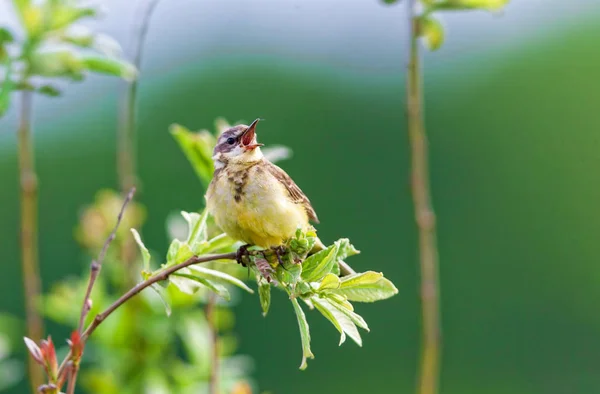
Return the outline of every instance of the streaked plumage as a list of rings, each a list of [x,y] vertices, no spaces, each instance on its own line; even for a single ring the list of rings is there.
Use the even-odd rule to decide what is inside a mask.
[[[298,226],[307,230],[310,220],[318,223],[317,216],[308,199],[298,186],[283,170],[266,159],[260,150],[261,144],[256,143],[255,129],[258,119],[249,126],[239,125],[231,128],[222,133],[214,150],[215,173],[206,195],[207,207],[222,230],[232,237],[248,244],[264,247],[274,247],[280,245],[293,236]]]

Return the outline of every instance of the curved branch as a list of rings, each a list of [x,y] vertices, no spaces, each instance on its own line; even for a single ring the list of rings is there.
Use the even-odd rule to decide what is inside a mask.
[[[94,319],[81,336],[81,340],[84,341],[91,335],[102,322],[127,301],[148,287],[158,282],[166,280],[172,274],[191,265],[203,263],[218,260],[236,260],[237,252],[205,256],[193,256],[181,263],[164,268],[153,276],[139,283],[124,294],[112,304],[104,311],[96,315]],[[71,356],[71,352],[69,352],[63,361],[59,369],[58,376],[60,377],[66,370],[67,363]]]

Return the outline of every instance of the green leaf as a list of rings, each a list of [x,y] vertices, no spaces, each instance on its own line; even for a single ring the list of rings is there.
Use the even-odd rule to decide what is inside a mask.
[[[16,9],[20,16],[24,16],[23,15],[25,11],[29,6],[31,2],[31,0],[13,0],[13,3]]]
[[[192,295],[196,293],[203,286],[201,285],[207,286],[200,281],[194,276],[186,269],[183,269],[171,275],[169,281],[174,285],[182,292],[186,294]]]
[[[178,240],[174,239],[171,244],[168,251],[167,256],[167,260],[166,265],[169,266],[175,265],[181,263],[195,255],[189,246],[189,245]]]
[[[177,256],[179,250],[183,244],[180,240],[174,238],[170,245],[167,254],[167,265],[169,265],[176,264]]]
[[[86,56],[81,59],[84,68],[90,71],[102,74],[117,76],[127,81],[134,81],[137,77],[137,70],[133,65],[127,62],[113,58],[94,56]]]
[[[183,270],[171,275],[171,282],[182,291],[188,294],[194,294],[199,288],[199,286],[194,285],[193,281],[201,284],[208,288],[227,301],[231,300],[230,294],[226,287],[218,283],[215,283],[208,279],[200,277],[196,275],[184,273]]]
[[[307,359],[309,358],[314,359],[314,356],[311,351],[310,346],[310,337],[309,326],[306,319],[305,315],[296,298],[292,298],[291,301],[295,312],[297,317],[300,333],[301,334],[302,350],[303,354],[301,363],[300,368],[302,370],[306,369],[307,365]]]
[[[16,1],[16,7],[20,14],[22,23],[30,39],[37,39],[46,27],[45,14],[44,5],[38,4],[34,4],[30,1],[24,2],[20,1]]]
[[[38,75],[46,77],[59,77],[70,78],[74,80],[79,80],[83,79],[83,72],[86,68],[84,63],[74,52],[67,50],[57,50],[53,51],[37,51],[32,54],[30,58],[30,73],[33,75]]]
[[[341,334],[339,345],[342,345],[345,340],[345,333],[358,345],[362,347],[362,339],[353,320],[348,317],[345,313],[341,312],[337,306],[329,299],[316,297],[312,297],[313,304],[338,330]]]
[[[276,268],[277,278],[278,276],[279,281],[283,283],[296,284],[300,278],[302,273],[302,267],[300,264],[296,264],[285,262],[284,261],[284,265],[279,264]]]
[[[339,260],[344,260],[348,257],[359,254],[361,252],[355,248],[350,242],[348,238],[342,238],[335,242],[338,247],[338,251],[336,259]]]
[[[336,275],[332,273],[330,273],[325,276],[320,283],[318,290],[319,291],[334,289],[338,289],[340,287],[341,283],[341,282],[340,278]]]
[[[202,254],[206,253],[213,252],[225,249],[232,249],[238,241],[230,237],[227,234],[223,233],[212,238],[208,241],[199,244],[196,250],[196,254]]]
[[[2,27],[0,27],[0,47],[4,46],[5,44],[14,42],[14,37],[12,33],[6,28]]]
[[[196,245],[207,240],[208,235],[207,232],[207,224],[208,210],[205,209],[202,214],[194,213],[190,213],[182,211],[181,213],[184,218],[188,224],[189,231],[188,236],[186,242],[192,250],[195,250]]]
[[[350,311],[354,310],[353,306],[349,301],[348,303],[347,297],[344,296],[340,294],[338,294],[334,292],[328,292],[326,297],[340,304]]]
[[[434,51],[440,48],[444,41],[444,29],[441,23],[436,19],[432,17],[428,16],[424,16],[419,19],[420,34],[424,39],[427,45],[430,50]]]
[[[339,347],[346,341],[346,336],[345,332],[340,323],[333,312],[334,308],[329,306],[324,305],[327,300],[321,300],[317,297],[312,297],[313,304],[320,313],[329,320],[340,333],[340,338]],[[340,314],[336,309],[335,312],[336,314]],[[350,323],[354,324],[350,320]]]
[[[336,293],[344,296],[349,300],[359,302],[373,302],[389,298],[398,293],[398,290],[393,283],[384,277],[382,273],[368,271],[363,273],[359,273],[343,277],[339,288],[331,290]]]
[[[335,244],[315,254],[308,257],[302,264],[302,272],[301,277],[305,280],[310,282],[318,280],[330,272],[335,264],[339,245]]]
[[[85,17],[93,17],[98,14],[98,10],[94,8],[88,7],[79,8],[66,5],[61,5],[54,8],[51,19],[50,30],[58,30],[68,26],[77,21]]]
[[[212,151],[216,143],[215,137],[207,131],[203,131],[194,133],[182,126],[174,123],[170,128],[170,132],[178,143],[203,185],[207,187],[211,180],[214,170],[212,158]]]
[[[361,316],[357,314],[350,308],[344,304],[339,302],[337,298],[327,295],[327,299],[332,306],[336,309],[341,312],[346,316],[357,326],[366,330],[366,331],[370,331],[369,327],[365,321]]]
[[[214,270],[199,266],[195,265],[188,267],[191,271],[193,271],[195,276],[220,282],[224,282],[229,284],[234,285],[252,294],[255,292],[242,281],[230,275],[220,271]]]
[[[263,316],[267,315],[270,306],[271,296],[271,286],[264,278],[260,277],[261,279],[259,283],[258,291],[259,295],[262,312]]]
[[[61,94],[60,90],[55,87],[51,85],[44,85],[36,89],[36,93],[37,92],[43,95],[51,97],[56,97],[60,95]]]
[[[148,250],[143,243],[139,234],[136,230],[132,228],[131,231],[135,240],[139,247],[140,251],[142,255],[143,263],[144,270],[149,271],[150,269],[150,264],[149,266],[151,256]]]
[[[162,287],[156,283],[155,283],[150,286],[152,290],[154,290],[163,304],[164,305],[167,316],[170,316],[172,311],[171,308],[168,298],[165,291],[163,287]]]
[[[74,32],[67,32],[60,36],[61,41],[76,46],[83,48],[89,48],[93,45],[94,41],[94,35],[90,29],[85,28],[81,27],[83,28],[79,28]]]
[[[503,8],[508,4],[509,0],[448,0],[446,1],[440,2],[432,5],[432,11],[445,10],[451,11],[474,10],[485,10],[492,11],[499,10]]]

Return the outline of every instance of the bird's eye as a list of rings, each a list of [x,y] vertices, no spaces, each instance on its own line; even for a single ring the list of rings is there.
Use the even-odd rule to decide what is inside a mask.
[[[231,137],[229,137],[226,141],[229,145],[233,145],[235,142],[236,141],[235,138]]]

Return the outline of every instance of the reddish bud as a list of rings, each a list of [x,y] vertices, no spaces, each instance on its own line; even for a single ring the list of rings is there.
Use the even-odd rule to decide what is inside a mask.
[[[58,366],[55,349],[54,345],[50,336],[48,336],[47,340],[42,340],[40,344],[40,349],[46,371],[51,382],[55,382],[58,370]]]
[[[76,330],[72,332],[71,337],[68,343],[71,349],[71,359],[78,362],[81,357],[83,353],[84,344],[81,339],[80,333]]]

